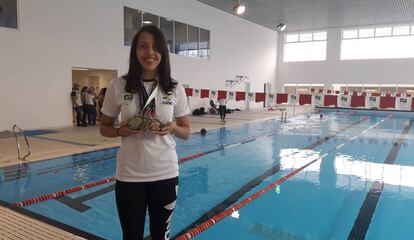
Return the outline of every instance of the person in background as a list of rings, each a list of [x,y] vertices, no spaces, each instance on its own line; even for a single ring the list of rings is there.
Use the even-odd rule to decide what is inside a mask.
[[[99,93],[98,97],[97,98],[97,103],[99,112],[98,116],[98,120],[100,121],[102,114],[101,109],[102,109],[105,96],[107,88],[102,88]]]
[[[88,115],[86,103],[86,96],[88,92],[88,88],[89,87],[86,86],[82,87],[81,94],[81,99],[83,106],[83,111],[82,120],[85,125],[87,125],[87,121]]]
[[[76,113],[76,118],[77,126],[86,126],[82,119],[83,110],[83,106],[81,98],[81,94],[79,90],[80,85],[74,82],[71,94],[72,105],[74,110]]]
[[[96,115],[97,117],[96,108],[96,99],[94,91],[94,87],[90,87],[85,95],[85,99],[86,109],[88,116],[88,124],[91,125],[96,125]]]
[[[134,37],[131,45],[129,69],[127,74],[111,82],[108,87],[103,104],[100,131],[103,136],[110,137],[122,137],[121,146],[118,151],[117,158],[115,192],[116,202],[124,239],[143,239],[144,228],[147,208],[148,208],[151,240],[161,240],[169,239],[171,219],[176,203],[178,188],[178,159],[173,136],[183,139],[188,139],[190,132],[189,117],[187,116],[190,112],[184,88],[171,78],[171,71],[167,43],[160,29],[152,25],[147,25],[142,27]],[[150,128],[145,130],[131,130],[128,126],[128,121],[137,116],[153,118]],[[114,121],[121,112],[121,123],[119,128],[114,128]]]
[[[219,100],[219,109],[221,121],[221,123],[225,123],[226,112],[226,108],[227,100],[224,98],[223,98]]]

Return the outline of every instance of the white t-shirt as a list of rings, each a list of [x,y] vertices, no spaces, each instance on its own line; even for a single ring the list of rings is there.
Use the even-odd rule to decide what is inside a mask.
[[[88,105],[94,105],[94,101],[95,97],[93,94],[87,93],[84,95],[85,99],[85,104]]]
[[[83,106],[81,105],[83,105],[81,99],[81,94],[79,90],[73,90],[72,93],[73,107]]]
[[[227,100],[225,99],[220,99],[219,102],[219,106],[226,106]]]
[[[175,147],[176,143],[170,134],[162,136],[147,131],[143,133],[126,137],[122,137],[121,143],[122,143],[117,155],[117,159],[116,178],[121,181],[132,182],[142,182],[155,181],[172,178],[178,176],[178,158]],[[128,120],[139,114],[140,106],[140,101],[137,93],[133,94],[125,92],[126,79],[122,78],[118,78],[111,81],[106,93],[102,109],[102,113],[111,117],[117,117],[121,112],[121,121]],[[164,123],[173,121],[173,117],[182,117],[190,113],[184,88],[178,84],[171,95],[165,95],[160,88],[155,96],[156,108],[156,118]]]

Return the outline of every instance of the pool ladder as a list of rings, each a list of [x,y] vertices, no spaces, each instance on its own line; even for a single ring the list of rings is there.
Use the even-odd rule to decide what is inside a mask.
[[[12,129],[12,131],[16,140],[16,143],[18,155],[18,159],[21,160],[26,160],[27,157],[31,155],[31,147],[26,135],[25,134],[23,130],[16,124],[15,124]],[[18,138],[18,134],[22,134],[26,142],[28,153],[22,157],[21,156],[21,146]]]

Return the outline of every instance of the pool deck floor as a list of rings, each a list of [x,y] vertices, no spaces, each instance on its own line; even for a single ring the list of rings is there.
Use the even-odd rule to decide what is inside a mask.
[[[57,133],[51,133],[27,137],[31,145],[32,154],[27,158],[26,162],[38,161],[80,153],[120,146],[120,138],[107,138],[100,135],[98,126],[80,127],[70,127],[55,129]],[[1,205],[0,207],[0,240],[29,239],[84,239],[37,220],[19,213]],[[225,127],[233,126],[249,122],[258,121],[275,118],[280,120],[282,112],[278,110],[272,111],[265,109],[252,109],[228,114],[227,113]],[[0,167],[4,167],[21,163],[17,156],[16,142],[14,136],[8,131],[4,132],[0,132]],[[201,116],[190,116],[191,133],[197,133],[203,128],[210,130],[219,128],[223,126],[218,115],[205,115]],[[311,106],[302,106],[293,108],[288,106],[278,106],[286,109],[288,119],[292,116],[309,112]],[[24,139],[20,136],[21,151],[24,156],[27,152]]]

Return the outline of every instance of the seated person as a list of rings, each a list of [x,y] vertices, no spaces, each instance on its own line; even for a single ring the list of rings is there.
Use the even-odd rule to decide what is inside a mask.
[[[215,109],[218,110],[217,103],[216,105],[213,99],[210,99],[210,106]]]
[[[219,110],[218,106],[215,103],[213,99],[210,99],[210,104],[211,108],[209,110],[210,114],[218,114]]]

